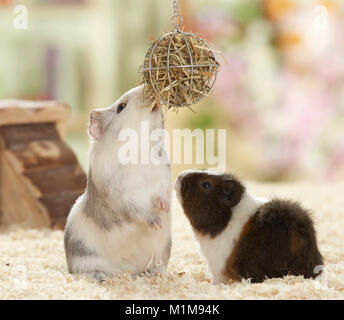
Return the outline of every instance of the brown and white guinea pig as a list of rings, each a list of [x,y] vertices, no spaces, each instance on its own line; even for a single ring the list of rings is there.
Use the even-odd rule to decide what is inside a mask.
[[[120,150],[130,142],[119,137],[122,133],[137,135],[136,143],[130,144],[134,149],[133,153],[141,154],[142,145],[151,144],[150,137],[141,135],[141,126],[149,124],[149,133],[156,129],[162,131],[164,124],[163,114],[157,106],[149,108],[152,102],[144,98],[143,87],[141,86],[127,92],[108,108],[98,109],[90,113],[89,134],[91,138],[91,147],[89,155],[89,167],[87,187],[84,194],[80,196],[72,208],[67,220],[64,241],[68,268],[71,273],[80,273],[89,274],[100,280],[125,272],[135,275],[143,273],[165,272],[170,256],[171,242],[170,198],[172,186],[170,166],[167,158],[159,163],[150,161],[127,162],[120,159]],[[156,151],[164,158],[166,154],[162,144],[161,149]]]
[[[251,279],[252,282],[261,282],[267,278],[282,277],[288,275],[302,275],[306,278],[314,278],[320,273],[315,273],[315,267],[323,265],[323,260],[317,245],[316,235],[310,214],[296,202],[278,199],[268,200],[252,196],[241,182],[234,176],[230,174],[218,174],[207,171],[197,170],[187,170],[180,174],[175,183],[176,193],[186,216],[190,222],[201,250],[207,260],[213,284],[223,283],[229,280]]]

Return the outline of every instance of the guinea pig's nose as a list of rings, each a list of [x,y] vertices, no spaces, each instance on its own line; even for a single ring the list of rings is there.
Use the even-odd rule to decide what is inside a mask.
[[[102,111],[94,110],[92,111],[91,111],[90,115],[90,119],[93,120],[99,119],[100,118],[102,113],[100,112]]]

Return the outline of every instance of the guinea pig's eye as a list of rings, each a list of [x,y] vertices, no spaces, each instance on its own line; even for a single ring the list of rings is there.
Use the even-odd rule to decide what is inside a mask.
[[[120,103],[117,108],[117,114],[118,114],[126,107],[126,103]]]
[[[203,182],[201,185],[203,189],[209,190],[211,187],[211,186],[210,182]]]

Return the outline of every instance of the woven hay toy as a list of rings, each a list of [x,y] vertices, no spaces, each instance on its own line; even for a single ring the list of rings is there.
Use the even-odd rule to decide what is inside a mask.
[[[155,40],[147,52],[141,69],[146,96],[154,97],[155,102],[168,108],[175,107],[190,107],[198,102],[210,92],[216,80],[217,72],[220,65],[216,60],[215,56],[213,51],[206,41],[194,34],[182,31],[179,28],[183,21],[178,12],[178,5],[176,0],[174,2],[174,15],[171,21],[175,28],[173,31],[163,36],[159,40]]]

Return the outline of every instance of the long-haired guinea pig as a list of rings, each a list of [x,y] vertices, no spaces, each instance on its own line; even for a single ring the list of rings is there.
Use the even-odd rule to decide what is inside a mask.
[[[124,272],[136,275],[143,273],[165,272],[169,260],[171,247],[170,206],[171,187],[172,189],[170,166],[167,158],[159,162],[121,162],[119,156],[122,147],[130,142],[120,139],[120,134],[124,132],[137,134],[137,143],[129,146],[138,149],[136,153],[140,154],[143,144],[153,144],[146,135],[141,134],[141,126],[149,124],[149,133],[156,129],[163,132],[164,122],[161,110],[156,106],[149,108],[152,102],[144,98],[143,87],[141,86],[127,92],[110,107],[93,111],[90,116],[89,134],[92,142],[89,157],[89,167],[87,187],[84,194],[78,199],[72,208],[66,224],[64,241],[68,268],[70,273],[82,273],[89,274],[100,280]],[[162,143],[161,149],[156,150],[162,157],[167,156]]]
[[[310,214],[296,202],[278,199],[268,200],[253,197],[236,177],[230,174],[218,174],[200,170],[187,170],[180,174],[175,183],[177,195],[186,216],[190,222],[201,250],[207,260],[213,284],[223,283],[229,280],[251,279],[252,282],[261,282],[267,278],[282,277],[288,275],[302,275],[306,278],[314,278],[320,273],[315,273],[315,267],[323,265],[323,260],[317,245],[316,235]]]

